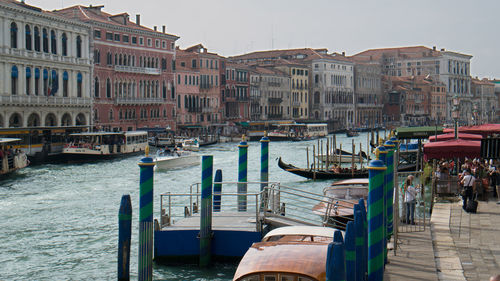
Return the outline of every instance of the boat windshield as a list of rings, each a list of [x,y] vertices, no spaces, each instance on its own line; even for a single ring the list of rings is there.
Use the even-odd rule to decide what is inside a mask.
[[[332,198],[346,200],[355,200],[362,199],[360,198],[366,199],[368,195],[368,188],[364,187],[334,187],[336,188],[331,188],[327,190],[325,195]]]
[[[291,242],[320,242],[327,243],[332,242],[333,238],[334,237],[328,237],[312,235],[276,235],[268,238],[265,242],[270,241]]]

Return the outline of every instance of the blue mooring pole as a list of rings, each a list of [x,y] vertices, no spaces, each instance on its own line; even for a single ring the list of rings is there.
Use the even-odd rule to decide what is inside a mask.
[[[389,188],[387,196],[388,204],[387,208],[388,224],[388,240],[391,240],[390,239],[393,234],[393,223],[394,217],[393,219],[394,213],[393,208],[394,186],[394,175],[397,171],[399,163],[397,163],[393,160],[395,160],[394,156],[399,148],[399,140],[398,140],[394,137],[393,137],[389,140],[393,143],[392,152],[392,164],[393,162],[392,169],[392,174],[391,172],[392,177],[391,179],[392,185],[390,185],[390,190]],[[396,161],[398,161],[397,158]],[[389,170],[389,165],[388,168]]]
[[[132,208],[130,195],[127,194],[122,196],[119,212],[118,221],[119,219],[119,230],[118,253],[118,280],[121,281],[130,280],[130,248],[131,242],[132,212]]]
[[[222,182],[222,170],[218,169],[219,170],[216,170],[213,187],[213,211],[216,212],[220,212],[221,208],[221,202]]]
[[[344,241],[345,243],[346,270],[346,281],[356,281],[356,243],[355,226],[353,221],[349,221],[346,226],[345,237]]]
[[[247,163],[248,155],[248,145],[245,139],[244,134],[241,141],[238,146],[239,150],[238,173],[238,185],[237,189],[238,197],[238,211],[243,212],[247,211],[247,171],[248,161]]]
[[[139,223],[139,244],[138,279],[139,281],[148,280],[152,280],[153,240],[153,199],[154,169],[155,163],[151,157],[149,157],[149,147],[146,147],[146,152],[145,156],[138,164],[140,168],[140,200]]]
[[[211,260],[211,243],[212,221],[211,215],[212,205],[211,207],[212,199],[212,184],[213,162],[213,156],[202,156],[202,173],[201,196],[201,203],[200,226],[200,266],[205,267],[209,265]]]
[[[383,234],[384,240],[383,238],[384,250],[384,264],[388,263],[387,262],[387,227],[388,223],[387,210],[387,195],[388,185],[387,170],[385,170],[384,179],[384,184],[383,208],[384,212],[383,213],[383,226],[384,224],[383,230]],[[379,160],[383,162],[386,167],[388,167],[388,152],[385,146],[379,146],[378,148],[379,156]]]
[[[362,255],[363,253],[363,259],[364,263],[363,264],[364,276],[365,276],[363,280],[367,280],[368,268],[368,230],[367,215],[367,211],[365,206],[365,201],[362,197],[358,202],[357,207],[360,212],[361,210],[361,218],[363,222],[363,240],[364,245]]]
[[[337,242],[344,243],[344,238],[343,240],[342,232],[340,230],[336,230],[334,233],[333,242]]]
[[[344,243],[340,242],[333,242],[328,245],[326,268],[326,281],[345,281],[345,247]]]
[[[385,211],[383,202],[384,200],[384,180],[386,167],[382,161],[378,159],[378,150],[377,153],[377,160],[370,161],[368,169],[369,169],[369,183],[368,206],[367,218],[368,220],[368,281],[383,281],[384,265],[384,244],[385,240],[384,233],[384,219]]]
[[[354,215],[355,241],[356,263],[356,281],[365,281],[367,261],[365,254],[365,248],[367,247],[367,243],[364,236],[364,224],[362,212],[357,204],[354,207]]]

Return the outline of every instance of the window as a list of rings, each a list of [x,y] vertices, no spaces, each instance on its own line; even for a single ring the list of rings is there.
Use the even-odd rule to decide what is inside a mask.
[[[94,60],[95,64],[100,64],[100,51],[97,49],[95,49],[94,52]]]
[[[107,65],[112,65],[113,63],[113,57],[111,53],[109,51],[107,54],[107,59],[106,57],[107,63]]]
[[[152,39],[151,38],[147,38],[147,46],[150,47],[152,46]]]
[[[133,36],[132,39],[132,44],[137,44],[137,37]]]
[[[106,82],[106,96],[107,98],[111,98],[111,83],[109,77]]]
[[[156,48],[160,48],[160,40],[156,39],[155,42],[155,46]]]
[[[139,45],[144,45],[144,38],[143,37],[139,37]]]
[[[40,41],[41,37],[40,36],[40,32],[38,27],[35,27],[34,30],[34,47],[35,51],[39,52],[40,50],[40,45],[41,47]]]
[[[68,73],[65,71],[63,74],[63,97],[68,97]]]
[[[99,80],[97,76],[96,75],[94,82],[94,96],[97,98],[99,98]]]
[[[99,30],[94,30],[94,38],[99,39],[101,38],[101,31]]]
[[[35,68],[35,95],[38,96],[39,94],[40,75],[40,70],[37,68]]]
[[[53,54],[57,54],[57,50],[56,35],[54,30],[51,30],[51,53]]]
[[[48,37],[48,33],[47,29],[44,28],[42,31],[43,48],[43,52],[48,53],[49,51]]]
[[[62,54],[63,56],[67,56],[67,38],[66,33],[63,33],[61,38],[62,44]]]
[[[49,70],[45,69],[43,71],[43,95],[46,96],[48,95],[48,71]]]
[[[82,56],[82,41],[80,36],[77,36],[76,41],[76,53],[78,58],[81,58]]]
[[[11,32],[11,48],[17,48],[17,35],[18,29],[16,23],[12,22],[11,25],[10,34]]]
[[[83,78],[81,73],[79,72],[77,75],[77,97],[81,98],[82,96],[82,82]]]
[[[162,48],[165,49],[167,48],[166,41],[162,41]]]
[[[198,60],[194,59],[192,61],[192,68],[196,68],[197,66],[197,61]]]
[[[171,49],[174,50],[175,48],[175,43],[171,43]]]
[[[120,42],[121,41],[120,38],[120,34],[114,34],[114,41]]]
[[[107,32],[106,35],[106,40],[111,40],[112,42],[113,38],[113,34],[111,32]]]
[[[32,50],[32,44],[31,29],[29,25],[25,25],[25,46],[26,50]]]
[[[26,67],[26,95],[30,95],[31,90],[30,85],[31,87],[30,81],[31,83],[31,69],[30,67]]]
[[[114,120],[114,113],[112,109],[110,109],[109,114],[109,120]]]
[[[125,43],[129,43],[129,35],[123,35],[123,42]]]
[[[167,60],[163,58],[161,60],[161,66],[162,70],[166,70],[167,68]]]

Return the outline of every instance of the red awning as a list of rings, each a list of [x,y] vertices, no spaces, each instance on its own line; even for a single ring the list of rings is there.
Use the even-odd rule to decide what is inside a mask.
[[[483,136],[484,137],[486,137],[493,134],[500,134],[500,124],[482,124],[484,125],[470,126],[463,126],[458,128],[459,133],[479,134]],[[454,128],[445,128],[444,130],[443,128],[443,133],[454,133]]]
[[[451,140],[434,142],[425,144],[423,149],[424,155],[424,160],[433,159],[439,159],[443,158],[448,159],[458,158],[462,159],[466,157],[469,158],[476,158],[480,157],[480,152],[481,142],[477,141],[458,139],[453,139]]]
[[[468,140],[478,140],[478,141],[482,139],[482,136],[477,134],[473,134],[459,133],[458,136],[459,139]],[[454,139],[455,137],[454,133],[447,133],[449,134],[445,134],[437,135],[437,141],[444,141]],[[432,142],[436,141],[436,136],[430,136],[429,139],[430,142]]]

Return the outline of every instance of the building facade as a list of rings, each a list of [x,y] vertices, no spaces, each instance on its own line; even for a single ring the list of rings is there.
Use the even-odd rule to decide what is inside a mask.
[[[472,122],[475,124],[480,124],[494,122],[496,119],[496,112],[498,108],[498,102],[497,97],[495,94],[495,84],[489,80],[485,79],[480,80],[476,78],[471,80],[472,106]]]
[[[185,51],[177,50],[176,54],[179,58],[176,62],[176,72],[175,70],[176,80],[177,108],[177,126],[180,128],[185,128],[188,126],[196,126],[200,121],[201,117],[200,94],[200,75],[199,68],[193,66],[193,64],[184,58],[188,58],[182,54]]]
[[[237,122],[250,120],[250,77],[248,69],[245,65],[233,63],[225,63],[225,74],[223,79],[225,83],[222,85],[221,96],[225,114],[223,118],[228,121],[237,121]]]
[[[290,119],[292,113],[290,103],[290,95],[291,91],[290,86],[290,76],[286,73],[273,67],[265,67],[253,66],[251,72],[251,82],[252,96],[251,115],[256,117],[254,120],[283,120]]]
[[[0,0],[0,28],[2,32],[0,36],[0,102],[2,106],[0,112],[0,127],[70,126],[91,124],[91,96],[90,92],[91,68],[89,41],[90,27],[84,23],[59,16],[24,3],[11,0]]]
[[[102,11],[103,6],[75,6],[56,11],[57,14],[70,18],[75,18],[91,26],[91,51],[93,55],[94,71],[92,79],[92,95],[94,99],[93,119],[96,129],[119,131],[134,130],[141,128],[160,128],[175,129],[175,99],[174,74],[175,42],[179,37],[165,33],[164,25],[162,32],[142,26],[138,14],[135,23],[130,21],[127,13],[112,15]]]
[[[291,118],[297,121],[310,119],[309,118],[309,68],[305,65],[299,64],[295,64],[283,62],[277,62],[276,69],[280,70],[290,76],[290,87],[291,91],[290,96]]]
[[[380,65],[376,64],[356,63],[354,67],[354,78],[355,82],[354,85],[355,107],[355,121],[356,127],[361,127],[372,128],[379,127],[382,123],[383,98],[382,93],[382,78]]]

